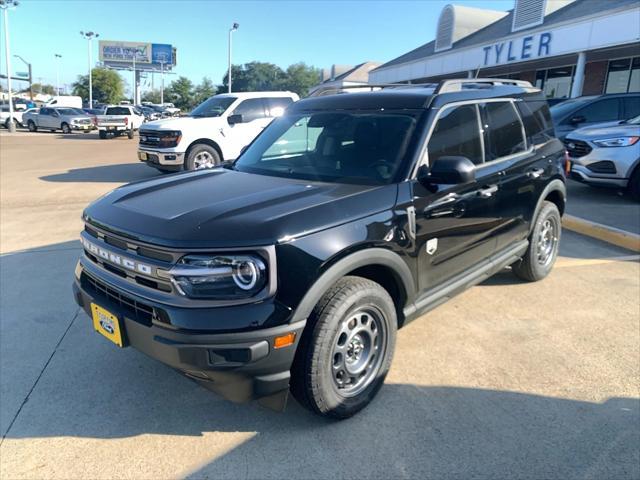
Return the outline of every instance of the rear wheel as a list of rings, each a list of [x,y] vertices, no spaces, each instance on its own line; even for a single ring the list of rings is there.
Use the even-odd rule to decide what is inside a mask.
[[[34,121],[33,120],[29,120],[27,125],[30,132],[37,132],[37,127]]]
[[[185,161],[185,170],[196,170],[209,168],[213,168],[221,163],[221,159],[219,154],[215,148],[207,144],[196,144],[195,146],[191,147]]]
[[[387,291],[380,285],[370,280],[353,276],[347,276],[338,281],[323,297],[314,309],[298,349],[292,370],[292,393],[301,403],[314,412],[335,418],[348,418],[366,407],[376,395],[381,387],[389,369],[394,352],[397,326],[395,306]]]
[[[524,280],[529,281],[537,281],[546,277],[552,269],[558,253],[561,236],[561,217],[557,206],[553,203],[548,201],[544,201],[538,215],[532,232],[529,239],[529,246],[525,254],[521,260],[512,265],[512,269],[515,275]]]
[[[99,138],[101,139],[105,139],[107,138],[107,134],[106,131],[102,130],[100,130],[99,133]]]
[[[640,166],[637,166],[631,176],[628,186],[629,193],[633,199],[640,202]]]
[[[135,130],[131,129],[127,132],[127,135],[128,139],[133,139],[134,137],[134,131]]]
[[[66,123],[62,123],[61,127],[62,133],[66,134],[70,134],[71,132],[70,126]]]

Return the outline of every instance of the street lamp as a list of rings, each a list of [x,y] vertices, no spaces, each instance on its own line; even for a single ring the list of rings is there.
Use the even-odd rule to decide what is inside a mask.
[[[8,130],[11,132],[15,132],[16,127],[14,122],[12,92],[11,77],[10,50],[9,35],[8,14],[8,9],[19,6],[19,2],[15,0],[0,0],[0,7],[3,11],[3,16],[5,36],[5,50],[7,70],[7,77],[8,97],[9,109]]]
[[[88,40],[88,58],[89,80],[89,108],[93,108],[92,85],[92,65],[91,52],[92,54],[91,46],[92,40],[99,37],[99,34],[91,31],[87,32],[80,31],[80,35]]]
[[[239,28],[239,24],[234,22],[231,29],[229,30],[228,51],[228,93],[231,93],[232,89],[232,75],[231,71],[232,65],[232,33]]]
[[[29,92],[30,96],[30,100],[33,101],[33,97],[32,78],[32,65],[19,55],[12,55],[17,58],[23,62],[27,66],[28,70]]]
[[[55,53],[54,55],[56,62],[56,93],[59,97],[60,94],[59,79],[59,66],[60,60],[62,57],[62,55]]]

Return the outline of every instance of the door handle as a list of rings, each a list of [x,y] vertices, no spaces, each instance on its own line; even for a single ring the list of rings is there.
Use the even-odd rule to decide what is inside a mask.
[[[540,168],[536,169],[529,170],[526,175],[530,178],[539,178],[544,173],[544,169]]]
[[[491,185],[478,190],[478,195],[484,198],[488,198],[498,191],[498,186],[496,185]]]

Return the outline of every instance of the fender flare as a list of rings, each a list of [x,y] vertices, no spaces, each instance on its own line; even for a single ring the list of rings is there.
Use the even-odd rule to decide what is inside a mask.
[[[554,192],[558,192],[562,197],[563,204],[566,204],[566,187],[565,182],[558,178],[555,178],[549,182],[549,183],[543,190],[538,199],[534,213],[531,222],[530,228],[530,232],[532,232],[535,225],[536,220],[543,203],[550,193]]]
[[[339,260],[330,267],[316,280],[297,306],[289,323],[294,323],[307,319],[315,306],[329,288],[348,273],[361,267],[376,265],[390,268],[396,276],[396,280],[401,283],[406,293],[407,304],[415,298],[415,286],[413,276],[408,266],[397,253],[381,248],[367,248],[351,254]]]

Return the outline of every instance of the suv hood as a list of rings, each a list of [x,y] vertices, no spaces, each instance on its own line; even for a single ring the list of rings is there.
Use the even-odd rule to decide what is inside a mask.
[[[640,135],[640,125],[622,124],[618,121],[614,122],[609,122],[596,125],[577,129],[566,136],[569,138],[587,140],[609,137],[624,136],[636,136]]]
[[[203,120],[220,120],[220,117],[208,117],[204,118],[186,117],[180,117],[178,118],[169,118],[152,121],[144,124],[143,128],[146,130],[164,130],[187,129],[196,122]]]
[[[246,173],[223,169],[214,169],[206,171],[183,173],[131,184],[118,188],[91,204],[85,211],[85,216],[90,222],[124,235],[155,245],[178,248],[219,248],[267,245],[289,240],[293,237],[305,235],[390,209],[396,203],[397,185],[375,186],[324,183],[304,181]]]

